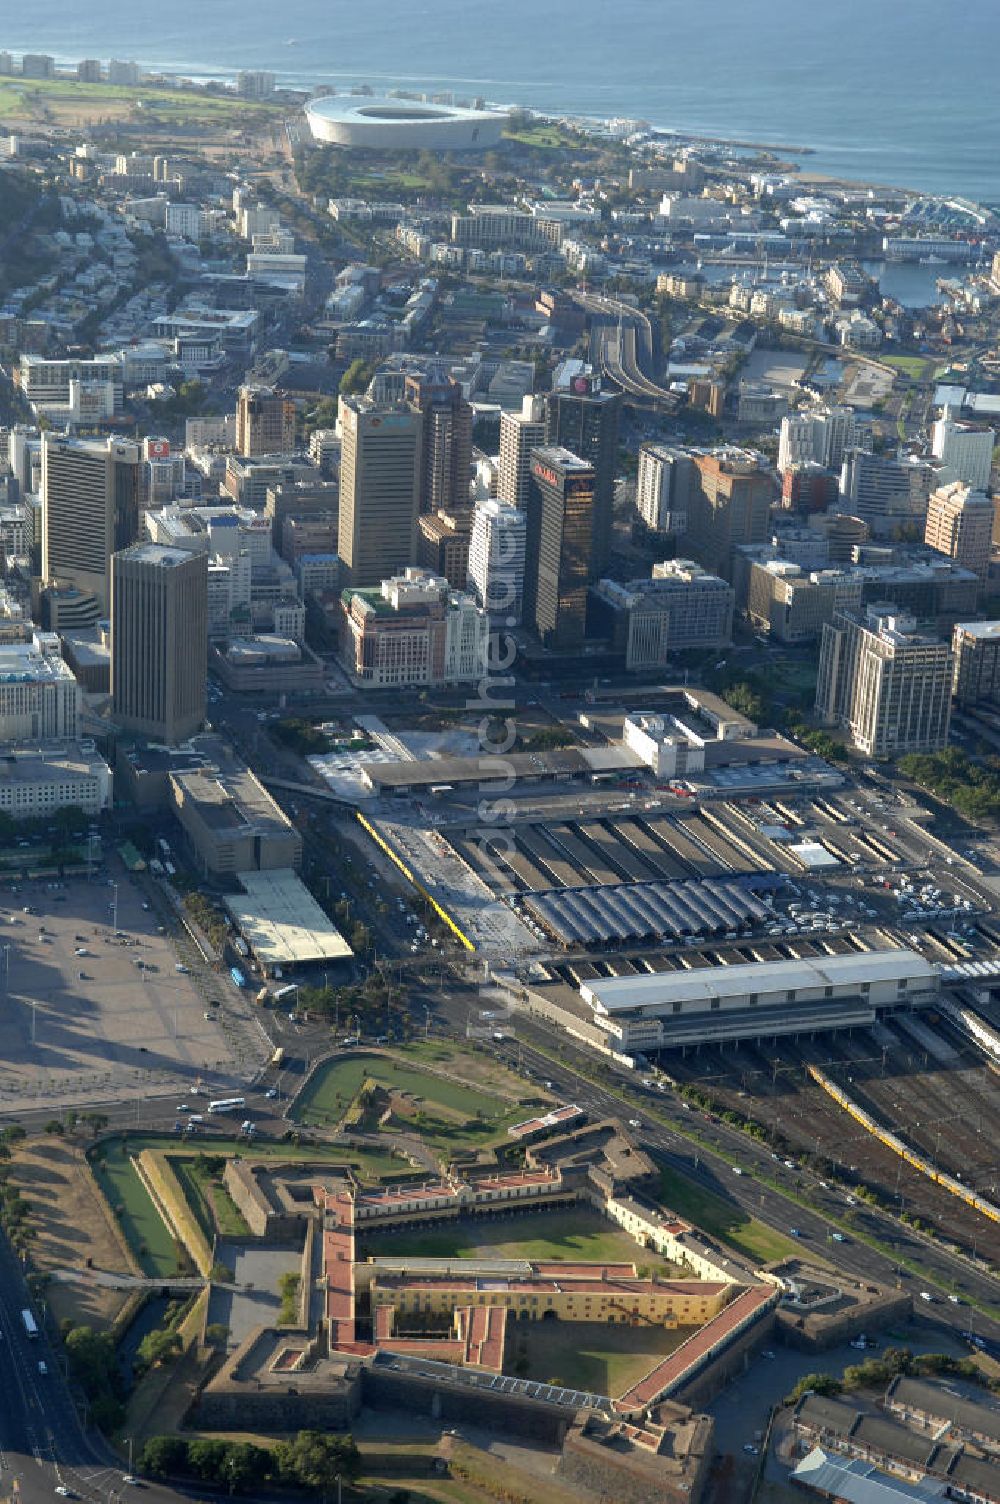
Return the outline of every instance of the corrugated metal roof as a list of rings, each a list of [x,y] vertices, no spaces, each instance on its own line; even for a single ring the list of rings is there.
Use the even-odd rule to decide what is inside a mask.
[[[872,1465],[859,1459],[850,1460],[829,1454],[819,1447],[814,1447],[790,1475],[793,1480],[831,1498],[842,1500],[847,1504],[925,1504],[945,1496],[945,1484],[929,1481],[915,1485],[881,1472]]]
[[[903,947],[890,950],[708,968],[691,971],[662,973],[626,978],[597,979],[580,986],[582,1000],[608,1014],[629,1009],[656,1008],[676,1001],[707,1002],[715,998],[737,998],[752,992],[763,995],[831,986],[860,988],[861,984],[905,979],[923,981],[937,980],[937,969],[915,951]]]

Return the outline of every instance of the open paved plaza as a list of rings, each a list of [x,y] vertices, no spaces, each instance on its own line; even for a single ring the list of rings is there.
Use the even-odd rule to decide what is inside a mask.
[[[0,1111],[51,1103],[54,1107],[174,1088],[209,1072],[230,1072],[234,1063],[222,1028],[208,1012],[194,976],[177,970],[178,958],[142,890],[115,861],[111,878],[70,878],[58,885],[44,880],[0,886]],[[117,895],[117,935],[114,926],[114,903]]]

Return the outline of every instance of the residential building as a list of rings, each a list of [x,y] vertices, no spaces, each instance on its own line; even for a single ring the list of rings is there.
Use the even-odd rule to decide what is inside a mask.
[[[518,626],[522,621],[527,529],[527,517],[525,509],[494,499],[486,499],[475,506],[469,552],[467,586],[489,613],[491,624],[495,629]]]
[[[993,453],[997,440],[996,432],[992,429],[956,420],[953,408],[945,407],[942,418],[932,425],[932,452],[956,478],[974,491],[986,493],[990,485]]]
[[[468,508],[470,498],[472,439],[472,408],[465,398],[461,385],[450,376],[443,365],[434,362],[425,372],[409,374],[404,381],[405,401],[420,416],[422,430],[420,472],[420,513]]]
[[[260,100],[269,98],[275,93],[275,75],[272,71],[256,70],[242,70],[237,74],[236,89],[241,98],[253,100]]]
[[[935,551],[946,555],[984,580],[989,572],[992,543],[993,505],[984,493],[971,490],[968,485],[956,481],[932,491],[928,504],[924,535],[924,542]]]
[[[211,226],[211,216],[197,204],[172,202],[166,204],[164,228],[167,234],[176,235],[193,242],[198,242]]]
[[[344,629],[342,633],[342,653],[349,672],[363,684],[375,687],[452,684],[478,681],[485,669],[490,625],[488,614],[472,596],[452,590],[446,579],[412,567],[374,589],[347,588],[343,593]]]
[[[838,476],[818,463],[811,461],[793,461],[781,473],[781,499],[780,504],[783,509],[808,513],[824,512],[837,504],[839,497]]]
[[[950,721],[953,659],[949,644],[917,631],[915,620],[892,604],[869,605],[864,613],[838,613],[822,629],[815,710],[825,723],[847,729],[854,745],[868,757],[891,757],[913,752],[936,752],[946,748]]]
[[[81,698],[78,682],[62,656],[58,637],[53,633],[36,632],[29,643],[5,643],[0,646],[0,744],[76,739],[78,735]]]
[[[139,65],[133,61],[117,59],[111,59],[108,64],[108,83],[113,85],[133,87],[141,83],[141,71]]]
[[[43,435],[41,488],[42,506],[41,574],[44,582],[67,584],[94,595],[107,610],[109,602],[109,566],[112,553],[129,546],[137,539],[139,526],[139,448],[132,442],[112,438],[103,443],[71,439],[48,432]]]
[[[698,480],[692,455],[684,450],[658,443],[643,443],[639,450],[636,495],[636,509],[645,524],[651,531],[681,535],[686,531],[691,490]]]
[[[471,507],[456,508],[450,510],[442,508],[432,514],[423,514],[418,518],[417,551],[416,564],[432,573],[446,578],[453,588],[464,591],[467,585],[470,547],[474,513]]]
[[[71,404],[71,384],[75,382],[84,388],[110,386],[112,415],[119,416],[123,409],[124,394],[121,362],[118,356],[103,356],[90,359],[74,357],[58,359],[27,353],[20,356],[14,379],[37,415],[55,419],[68,417]]]
[[[0,755],[0,814],[6,814],[15,820],[49,818],[60,808],[77,808],[94,818],[112,805],[112,771],[92,746],[78,743],[67,746],[36,746],[4,750]]]
[[[236,447],[239,454],[246,457],[286,454],[295,449],[296,414],[294,402],[281,392],[267,386],[242,386],[238,394],[236,420],[237,428]]]
[[[745,450],[725,449],[694,456],[696,475],[689,502],[687,539],[692,555],[706,568],[727,578],[731,575],[733,548],[763,542],[767,537],[774,490],[771,476],[754,453]]]
[[[561,446],[546,445],[531,452],[531,482],[527,518],[524,622],[535,630],[544,645],[562,649],[581,645],[585,634],[587,593],[593,558],[592,535],[596,485],[594,466]]]
[[[594,473],[594,490],[590,536],[589,580],[597,580],[607,571],[611,551],[614,487],[617,472],[621,395],[601,391],[597,378],[578,378],[568,390],[558,389],[546,394],[546,446],[556,446],[566,450],[591,466]]]
[[[530,485],[530,452],[545,443],[545,404],[541,396],[525,396],[520,411],[502,411],[500,418],[500,439],[497,499],[502,503],[526,510]]]
[[[952,634],[952,650],[954,657],[953,692],[955,703],[960,707],[1000,703],[1000,621],[956,622]]]
[[[112,712],[119,725],[159,742],[174,744],[185,740],[203,727],[206,710],[207,651],[207,559],[205,554],[143,542],[112,556],[111,642],[112,662]]]
[[[815,463],[826,469],[840,468],[847,449],[858,446],[859,429],[852,409],[845,407],[822,407],[789,414],[781,422],[777,468],[782,475],[795,464]]]
[[[341,400],[342,445],[338,535],[338,547],[345,583],[363,588],[379,587],[382,581],[406,569],[416,557],[416,532],[420,498],[422,421],[420,413],[404,407],[381,408],[362,396]]]

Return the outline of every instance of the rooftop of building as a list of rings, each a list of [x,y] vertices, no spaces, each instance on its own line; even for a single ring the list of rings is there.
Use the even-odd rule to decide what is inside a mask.
[[[90,777],[96,773],[109,772],[106,765],[92,743],[74,742],[30,747],[7,748],[0,752],[0,780],[25,784]]]
[[[274,833],[279,831],[294,834],[294,826],[247,767],[233,766],[223,772],[214,767],[171,772],[171,777],[182,793],[185,801],[195,807],[201,820],[219,835],[243,829],[247,832]]]
[[[115,556],[115,559],[162,569],[169,569],[192,561],[191,551],[172,546],[150,542],[136,543]]]
[[[558,445],[543,445],[532,450],[533,467],[538,464],[572,475],[593,474],[593,466],[587,461],[581,458],[564,446]]]
[[[54,634],[36,634],[30,643],[12,643],[0,645],[0,684],[25,683],[51,683],[75,680],[72,672],[61,656],[58,640]]]
[[[1000,621],[976,621],[955,623],[954,632],[983,641],[1000,640]]]
[[[817,989],[821,997],[826,986],[856,988],[893,980],[936,981],[938,974],[934,966],[916,951],[900,947],[887,950],[773,962],[763,969],[756,963],[593,980],[581,985],[580,996],[600,1013],[609,1014],[633,1010],[656,1009],[675,1001],[709,1004],[714,1000],[743,998],[750,993],[769,994]]]
[[[255,956],[265,968],[345,959],[353,955],[353,950],[292,869],[271,869],[237,874],[245,893],[225,896],[224,903]]]

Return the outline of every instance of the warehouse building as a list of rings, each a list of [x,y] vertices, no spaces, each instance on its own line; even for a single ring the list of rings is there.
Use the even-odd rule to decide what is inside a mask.
[[[580,986],[580,997],[615,1049],[647,1051],[745,1039],[765,1039],[872,1024],[883,1013],[930,1006],[938,995],[939,977],[935,967],[914,950],[896,948],[878,952],[827,956],[778,962],[766,966],[756,963],[593,980]]]

